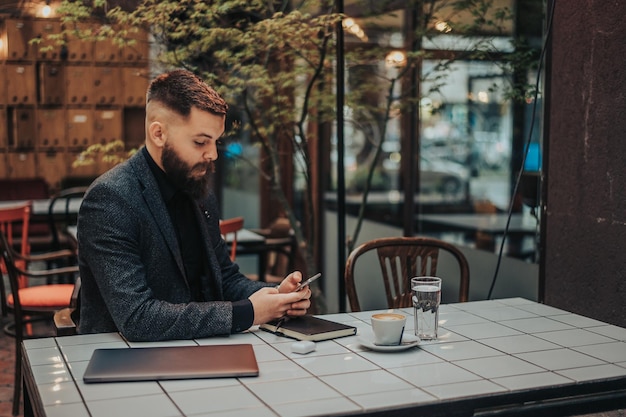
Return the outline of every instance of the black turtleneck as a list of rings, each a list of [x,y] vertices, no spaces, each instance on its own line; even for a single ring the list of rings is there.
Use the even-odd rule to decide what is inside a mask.
[[[205,282],[215,283],[205,258],[202,239],[196,218],[193,198],[176,187],[170,182],[165,173],[155,162],[144,146],[142,151],[155,178],[175,229],[178,243],[182,255],[185,272],[193,301],[208,301],[203,294],[209,292],[212,299],[217,293],[214,288],[202,289],[202,276],[208,277]],[[254,312],[250,301],[247,299],[233,302],[233,316],[232,331],[237,332],[247,329],[253,324]]]

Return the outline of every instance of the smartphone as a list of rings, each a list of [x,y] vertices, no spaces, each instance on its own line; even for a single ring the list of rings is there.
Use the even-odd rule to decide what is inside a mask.
[[[320,277],[321,277],[321,273],[317,273],[309,278],[305,281],[300,283],[294,291],[295,292],[302,290],[304,287],[310,284],[314,281]]]

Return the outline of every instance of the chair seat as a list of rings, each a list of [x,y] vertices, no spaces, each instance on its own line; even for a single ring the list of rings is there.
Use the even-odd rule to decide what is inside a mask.
[[[41,285],[19,289],[19,297],[22,308],[26,310],[34,310],[38,309],[47,310],[59,309],[67,307],[72,296],[74,284],[54,284],[52,285]],[[13,295],[8,293],[7,300],[7,304],[13,308]]]

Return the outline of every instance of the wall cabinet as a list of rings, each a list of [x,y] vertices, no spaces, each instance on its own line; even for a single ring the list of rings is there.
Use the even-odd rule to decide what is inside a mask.
[[[74,163],[82,150],[93,144],[104,144],[119,140],[124,141],[128,150],[143,144],[145,93],[150,80],[149,59],[150,46],[147,33],[132,34],[136,44],[121,49],[109,40],[89,42],[70,36],[66,45],[61,47],[47,40],[45,35],[59,33],[63,28],[60,21],[53,19],[0,17],[0,178],[21,178],[44,177],[53,191],[59,188],[64,178],[73,176],[92,177],[102,173],[112,167],[102,162],[75,167]],[[96,24],[80,24],[93,30],[99,30]],[[35,46],[28,41],[41,37],[41,43]],[[41,46],[48,45],[49,49],[41,52]]]

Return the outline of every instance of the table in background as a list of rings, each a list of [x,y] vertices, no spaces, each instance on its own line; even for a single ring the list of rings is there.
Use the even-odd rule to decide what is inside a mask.
[[[116,333],[25,340],[23,366],[26,389],[35,416],[95,417],[102,416],[173,416],[210,415],[249,416],[364,415],[426,415],[469,416],[474,414],[563,415],[626,407],[626,329],[520,298],[441,305],[439,341],[421,343],[419,347],[400,352],[386,353],[370,351],[360,345],[359,337],[371,337],[370,312],[334,314],[323,317],[357,326],[359,335],[316,343],[316,352],[305,355],[291,353],[291,340],[258,330],[229,336],[185,341],[145,343],[128,343]],[[260,369],[259,377],[149,382],[86,384],[81,379],[94,349],[200,344],[230,344],[249,343],[253,345]],[[413,320],[408,319],[407,330],[413,331]],[[401,309],[411,317],[413,309]]]
[[[247,255],[254,255],[258,257],[258,275],[260,280],[264,280],[264,278],[266,267],[266,252],[267,250],[264,245],[265,241],[265,237],[248,229],[244,229],[238,230],[237,234],[238,254]],[[77,226],[71,226],[67,228],[69,234],[77,241]],[[227,243],[232,237],[227,236]]]
[[[419,216],[419,221],[424,222],[424,230],[440,232],[444,231],[461,233],[465,239],[470,234],[469,240],[478,244],[478,238],[477,233],[487,235],[487,246],[483,240],[483,249],[496,250],[496,239],[502,237],[505,233],[508,217],[507,213],[470,213],[468,214],[424,214]],[[537,251],[538,221],[532,215],[521,213],[512,213],[507,234],[507,255],[536,262],[538,255]]]
[[[34,200],[30,200],[32,203],[31,222],[48,222],[49,206],[52,199],[36,199]],[[82,198],[72,198],[68,207],[68,211],[72,216],[77,216],[82,202]],[[0,202],[0,208],[10,207],[22,204],[28,200],[5,200]],[[65,203],[59,202],[53,209],[53,214],[61,216],[65,216]]]
[[[494,235],[503,235],[505,230],[508,216],[506,213],[484,214],[424,214],[419,216],[418,220],[437,226],[446,230],[474,232],[482,232]],[[537,220],[529,215],[521,213],[513,213],[510,222],[508,232],[513,233],[529,235],[533,235],[537,233]]]

